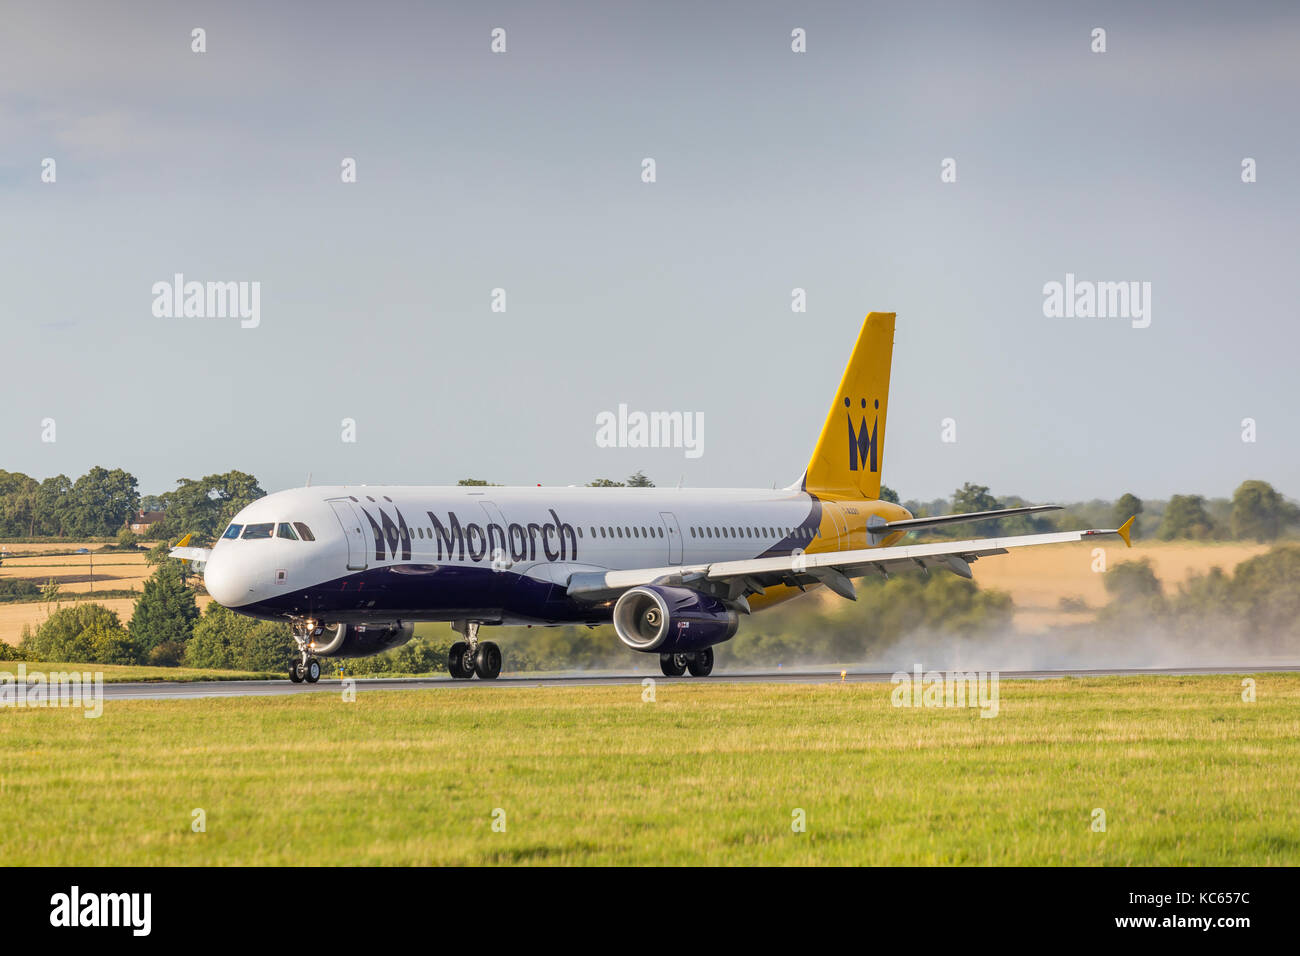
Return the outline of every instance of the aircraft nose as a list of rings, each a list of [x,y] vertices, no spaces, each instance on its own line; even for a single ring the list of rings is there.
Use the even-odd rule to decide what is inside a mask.
[[[238,564],[228,555],[214,555],[207,563],[204,570],[204,586],[215,601],[225,607],[232,608],[248,602],[250,596],[247,582],[239,569]]]

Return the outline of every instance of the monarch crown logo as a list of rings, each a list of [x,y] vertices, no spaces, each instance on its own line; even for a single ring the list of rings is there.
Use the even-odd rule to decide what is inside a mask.
[[[852,420],[851,401],[847,395],[844,399],[848,429],[848,454],[850,471],[857,471],[860,467],[874,473],[878,471],[878,419],[879,399],[874,400],[874,409],[878,412],[874,417],[868,434],[865,413],[861,417],[859,429],[855,432],[854,424]],[[863,410],[868,406],[864,397],[859,403]]]

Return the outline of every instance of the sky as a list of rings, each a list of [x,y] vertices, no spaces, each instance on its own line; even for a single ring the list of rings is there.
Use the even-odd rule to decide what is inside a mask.
[[[177,479],[237,469],[255,474],[267,490],[322,483],[448,484],[470,476],[511,484],[569,485],[642,470],[660,485],[767,488],[796,480],[806,464],[865,313],[898,313],[882,478],[905,498],[943,497],[968,480],[1035,501],[1230,493],[1248,477],[1300,496],[1297,269],[1300,258],[1300,8],[1292,4],[430,3],[68,3],[9,0],[0,45],[0,469],[75,477],[94,465],[128,469],[147,495],[170,491]],[[702,449],[599,447],[597,417],[620,407],[703,417]],[[180,273],[189,281],[259,283],[260,319],[156,315],[154,286]],[[1150,319],[1045,315],[1045,284],[1087,281],[1150,283]],[[793,289],[806,290],[806,312],[791,311]],[[792,30],[805,30],[807,52],[792,52]],[[343,159],[356,160],[356,182],[342,182]],[[491,51],[493,29],[505,30],[506,52]],[[194,28],[205,30],[206,52],[192,51]],[[1256,182],[1242,182],[1244,159],[1255,160]],[[42,182],[44,159],[55,159],[55,182]],[[643,159],[655,160],[655,182],[643,182]],[[493,311],[493,289],[505,289],[505,312]]]

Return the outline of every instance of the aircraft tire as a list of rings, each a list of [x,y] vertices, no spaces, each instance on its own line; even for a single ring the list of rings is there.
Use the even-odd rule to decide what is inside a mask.
[[[474,671],[481,679],[488,680],[496,679],[500,673],[502,665],[502,655],[498,646],[494,642],[479,641],[474,657]]]
[[[468,679],[473,676],[472,672],[467,672],[464,666],[468,645],[465,641],[454,642],[449,650],[448,659],[448,669],[450,676],[454,679]]]
[[[712,648],[706,648],[688,656],[687,667],[692,677],[708,677],[713,669],[714,655]]]
[[[685,655],[677,654],[660,654],[660,664],[662,673],[668,677],[682,677],[686,670],[686,666]]]

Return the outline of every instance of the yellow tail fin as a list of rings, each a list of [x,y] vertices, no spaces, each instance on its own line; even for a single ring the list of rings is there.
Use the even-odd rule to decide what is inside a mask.
[[[866,318],[842,378],[807,470],[804,483],[805,490],[823,497],[878,499],[879,495],[895,320],[895,313],[871,312]]]

